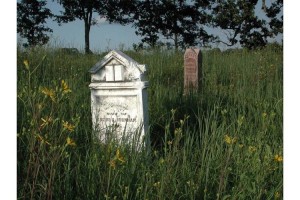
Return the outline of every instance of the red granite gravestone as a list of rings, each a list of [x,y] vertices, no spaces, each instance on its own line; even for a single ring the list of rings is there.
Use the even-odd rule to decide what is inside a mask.
[[[202,62],[201,53],[200,49],[194,48],[187,48],[184,55],[184,92],[186,93],[191,90],[195,90],[197,91],[201,86],[200,84],[202,80]]]

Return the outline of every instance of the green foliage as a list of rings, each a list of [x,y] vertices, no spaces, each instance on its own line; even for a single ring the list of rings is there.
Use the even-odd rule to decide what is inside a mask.
[[[87,70],[105,55],[94,55],[70,54],[61,51],[39,48],[24,52],[18,52],[17,67],[17,115],[17,187],[18,199],[282,199],[283,189],[283,140],[282,136],[283,108],[283,72],[282,49],[270,46],[265,49],[256,51],[238,50],[223,52],[216,50],[203,52],[204,85],[201,91],[183,95],[183,53],[154,50],[142,53],[124,52],[140,63],[145,63],[148,67],[148,79],[150,83],[148,90],[152,147],[151,151],[142,150],[138,152],[128,145],[119,145],[113,141],[107,144],[100,144],[92,130],[89,83],[91,78]]]
[[[19,3],[17,3],[17,33],[18,33],[23,37],[27,39],[27,43],[24,44],[24,46],[31,46],[42,45],[46,44],[49,40],[49,36],[45,33],[50,32],[53,30],[43,25],[46,23],[46,19],[51,18],[53,15],[50,10],[51,9],[45,8],[46,4],[46,1],[42,0],[43,1],[33,0],[23,0]]]
[[[282,9],[283,1],[279,0],[275,2],[268,8],[266,6],[263,0],[263,9],[266,13],[266,17],[270,19],[269,22],[265,20],[260,19],[255,12],[255,9],[258,3],[257,0],[252,1],[238,0],[228,0],[214,3],[212,7],[213,13],[212,12],[213,19],[212,21],[215,27],[218,27],[225,31],[226,39],[219,39],[219,42],[231,46],[238,44],[249,49],[254,49],[264,47],[268,42],[268,38],[272,38],[282,32],[283,23],[282,16]],[[280,12],[281,14],[281,20],[280,17]]]
[[[137,29],[136,34],[143,37],[140,46],[147,44],[153,49],[159,42],[159,34],[163,35],[167,39],[172,40],[172,44],[176,49],[180,48],[184,48],[187,46],[194,46],[197,44],[205,44],[211,41],[212,35],[208,34],[204,28],[205,25],[208,25],[209,19],[208,9],[209,3],[208,1],[191,2],[180,0],[174,1],[137,1],[136,5],[136,9],[134,12],[134,25]]]
[[[266,8],[266,12],[268,17],[271,19],[269,24],[273,35],[277,35],[279,33],[283,33],[283,16],[282,12],[283,4],[283,0],[277,0],[277,1],[272,3],[272,5],[268,8]],[[281,17],[280,15],[281,13]]]

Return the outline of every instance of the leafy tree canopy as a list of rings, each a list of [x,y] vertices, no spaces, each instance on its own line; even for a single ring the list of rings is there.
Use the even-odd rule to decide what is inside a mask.
[[[209,5],[209,1],[196,1],[174,0],[161,0],[149,1],[138,1],[136,4],[136,11],[134,17],[134,25],[137,29],[136,34],[143,36],[142,43],[146,43],[152,47],[158,44],[159,35],[163,35],[166,39],[174,41],[174,45],[177,50],[180,47],[193,46],[197,44],[202,44],[207,42],[213,37],[205,31],[203,26],[208,24],[209,16],[207,9]]]
[[[262,8],[266,13],[267,17],[271,19],[269,23],[264,20],[258,18],[255,12],[255,8],[259,0],[225,0],[223,1],[218,1],[212,5],[213,23],[214,27],[218,27],[222,29],[226,36],[226,40],[219,39],[218,41],[228,46],[232,46],[238,44],[249,49],[252,49],[264,46],[268,43],[268,39],[276,35],[281,32],[282,34],[282,21],[278,19],[277,15],[280,11],[282,7],[282,0],[278,0],[277,2],[273,3],[271,7],[267,8],[264,0]]]
[[[24,44],[25,48],[27,46],[45,45],[49,40],[49,36],[45,33],[53,32],[51,31],[53,30],[43,25],[46,23],[46,19],[51,18],[53,15],[50,10],[51,9],[45,8],[46,4],[46,1],[36,0],[23,0],[19,3],[17,3],[17,33],[19,33],[21,37],[26,38],[28,42]]]

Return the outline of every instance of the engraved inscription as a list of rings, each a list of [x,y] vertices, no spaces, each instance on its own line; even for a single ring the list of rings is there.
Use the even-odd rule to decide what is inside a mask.
[[[106,127],[114,125],[115,126],[116,124],[118,128],[117,131],[122,132],[123,132],[125,128],[128,130],[133,129],[138,127],[137,110],[137,96],[98,96],[99,106],[99,114],[98,118],[100,123],[102,127]]]
[[[185,72],[188,73],[192,73],[190,74],[195,75],[196,71],[196,63],[195,59],[191,58],[187,58],[185,61]]]

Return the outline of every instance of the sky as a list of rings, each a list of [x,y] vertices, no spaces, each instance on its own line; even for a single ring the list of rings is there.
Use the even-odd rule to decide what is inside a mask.
[[[94,52],[104,51],[113,49],[132,48],[133,44],[141,42],[141,37],[135,34],[135,29],[131,24],[123,26],[119,24],[110,24],[96,14],[94,14],[94,18],[96,18],[99,23],[96,25],[91,27],[90,36],[90,49]],[[59,47],[63,47],[76,48],[83,52],[84,48],[84,22],[81,20],[77,20],[73,22],[65,23],[60,26],[55,22],[51,20],[47,20],[47,26],[52,29],[53,29],[53,33],[50,34],[50,42],[52,46]],[[48,0],[47,7],[55,14],[59,14],[62,8],[56,1]],[[265,15],[261,9],[261,0],[260,0],[256,7],[256,11],[259,17],[263,19]],[[221,34],[222,30],[214,29],[208,29],[207,31],[216,35],[218,35],[222,38],[225,34]],[[277,41],[282,42],[282,34],[276,38]],[[219,44],[218,47],[222,49],[226,48],[226,46]],[[272,0],[266,0],[267,6],[270,5]],[[166,39],[161,38],[162,41]]]
[[[91,27],[90,34],[90,48],[93,52],[102,51],[109,49],[119,49],[122,45],[126,48],[132,48],[132,43],[137,43],[142,39],[135,34],[135,29],[130,25],[123,26],[119,24],[109,24],[105,19],[101,18],[96,14],[94,12],[93,17],[97,19],[98,24]],[[81,20],[77,20],[73,22],[65,23],[60,26],[55,22],[51,20],[47,20],[47,26],[53,30],[50,41],[54,46],[73,47],[77,48],[83,51],[84,49],[84,22]],[[48,0],[47,6],[54,14],[58,14],[62,7],[55,2]]]

